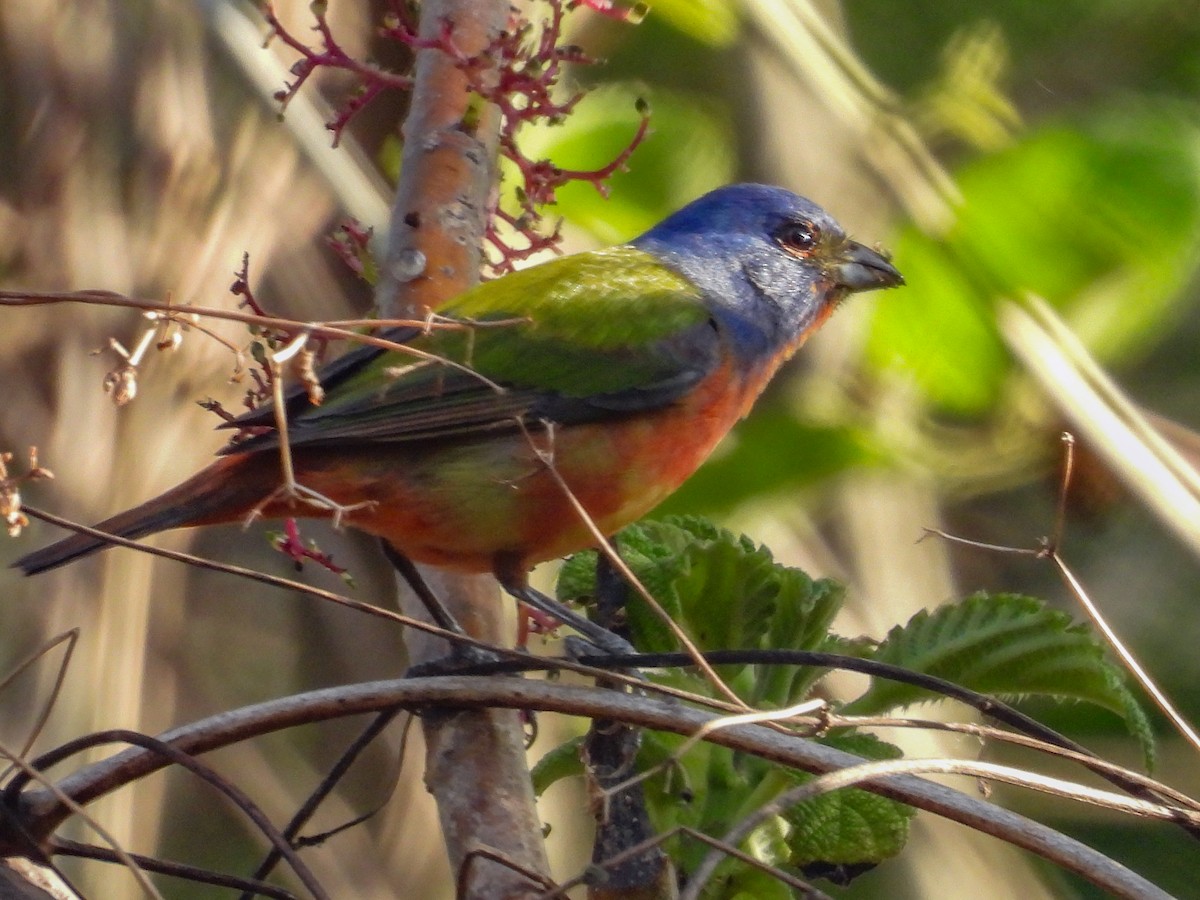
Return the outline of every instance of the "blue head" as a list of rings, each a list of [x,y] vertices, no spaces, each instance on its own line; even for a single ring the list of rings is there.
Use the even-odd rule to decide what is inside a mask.
[[[840,225],[819,206],[782,188],[752,184],[738,184],[717,189],[684,207],[632,242],[633,246],[649,252],[688,278],[702,290],[716,320],[728,335],[736,352],[750,357],[796,346],[848,293],[900,285],[903,277],[880,253],[848,239]]]

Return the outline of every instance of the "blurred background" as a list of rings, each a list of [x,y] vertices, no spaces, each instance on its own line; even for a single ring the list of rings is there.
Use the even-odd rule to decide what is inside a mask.
[[[569,18],[570,39],[608,64],[576,71],[577,84],[596,88],[564,126],[524,134],[526,152],[574,169],[607,164],[636,129],[638,98],[650,101],[654,130],[603,199],[586,183],[559,191],[569,250],[627,239],[702,192],[734,179],[779,182],[825,205],[860,240],[892,248],[909,287],[848,303],[668,509],[706,513],[770,546],[781,560],[850,586],[842,634],[879,636],[917,611],[978,590],[1025,591],[1078,611],[1047,563],[917,539],[934,526],[979,541],[1030,547],[1053,530],[1064,427],[1081,435],[1063,552],[1126,641],[1192,719],[1200,718],[1197,536],[1186,496],[1137,487],[1135,452],[1105,444],[1111,429],[1076,402],[1056,366],[1072,351],[1019,325],[1032,293],[1064,320],[1140,408],[1183,426],[1161,425],[1196,459],[1200,390],[1200,5],[1192,0],[1062,0],[1058,3],[852,0],[658,0],[636,28],[580,10]],[[100,289],[181,303],[233,306],[227,287],[248,252],[252,287],[269,310],[307,320],[366,312],[371,295],[326,245],[347,214],[383,228],[403,97],[374,100],[334,151],[321,124],[352,86],[337,75],[316,78],[280,120],[273,100],[294,57],[276,42],[266,51],[254,10],[213,0],[26,0],[0,5],[0,286],[36,290]],[[79,626],[81,641],[39,750],[101,727],[155,731],[218,711],[304,689],[397,675],[405,668],[400,631],[342,608],[117,550],[31,581],[0,568],[0,672],[6,672],[50,635]],[[107,341],[135,345],[146,324],[130,311],[60,306],[0,311],[0,447],[19,457],[33,444],[57,479],[27,488],[27,501],[88,523],[159,492],[198,468],[223,441],[196,402],[212,396],[235,410],[244,386],[231,383],[232,353],[193,331],[175,351],[149,354],[134,402],[117,409],[101,385],[118,361]],[[398,732],[361,764],[318,823],[329,828],[373,806],[400,777],[395,798],[368,824],[340,835],[310,862],[335,897],[453,896],[415,747],[397,764]],[[861,878],[845,893],[855,897],[1084,897],[1089,889],[991,840],[921,814],[906,854]],[[93,809],[129,849],[248,872],[263,846],[240,819],[182,775],[163,774]],[[1180,897],[1197,897],[1194,845],[1172,830],[1002,790],[1001,801],[1098,846]],[[254,742],[215,760],[281,819],[356,731],[346,722]],[[295,572],[255,527],[163,536],[160,543],[291,577]],[[1140,751],[1113,716],[1045,705],[1033,711],[1110,759],[1136,768]],[[356,577],[355,598],[391,605],[391,579],[368,540],[306,527]],[[558,875],[572,875],[587,859],[582,798],[559,786],[546,799]],[[330,19],[344,48],[399,67],[405,55],[374,35],[383,3],[331,3]],[[0,741],[19,746],[52,686],[50,659],[0,694]],[[1163,725],[1158,778],[1194,795],[1200,790],[1193,753]],[[131,881],[117,866],[67,865],[90,897],[134,896]],[[0,565],[57,536],[39,524],[0,544]],[[914,753],[979,755],[979,746],[887,734]],[[311,35],[307,3],[281,0],[276,11],[299,37]],[[167,897],[217,896],[216,891],[163,882]],[[309,566],[301,578],[339,590],[338,579]],[[214,331],[245,344],[244,330],[219,323]],[[1032,760],[986,749],[988,757],[1027,765]]]

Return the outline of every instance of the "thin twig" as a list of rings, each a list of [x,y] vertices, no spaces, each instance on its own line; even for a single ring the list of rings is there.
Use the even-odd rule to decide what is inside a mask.
[[[1019,746],[1076,763],[1137,797],[1166,805],[1173,803],[1200,816],[1200,801],[1148,776],[1108,761],[1089,752],[1084,752],[1024,734],[972,722],[950,722],[904,717],[842,715],[830,713],[827,722],[829,728],[893,728],[934,730],[977,737],[980,741],[993,741]],[[1193,835],[1200,833],[1200,829],[1189,829]]]
[[[83,809],[84,807],[59,786],[42,774],[37,767],[26,761],[23,757],[13,753],[0,744],[0,757],[7,759],[19,772],[18,776],[42,785],[45,791],[73,815],[77,816],[103,840],[109,844],[118,860],[126,866],[134,880],[146,895],[157,900],[164,900],[160,894],[136,862],[113,835]]]
[[[1111,627],[1073,572],[1057,552],[1053,551],[1048,555],[1066,583],[1095,625],[1138,683],[1179,732],[1195,750],[1200,751],[1200,736],[1174,705]]]
[[[394,709],[380,712],[355,740],[342,753],[334,765],[293,816],[281,833],[289,845],[293,843],[302,829],[319,807],[345,775],[360,755],[382,732],[393,720],[400,710]],[[267,877],[282,857],[278,849],[273,847],[251,877],[257,881]],[[250,893],[248,889],[240,900],[250,900]]]
[[[989,544],[953,535],[937,529],[925,528],[926,533],[936,535],[948,541],[989,551],[1029,555],[1050,560],[1091,621],[1137,682],[1194,750],[1200,751],[1200,735],[1178,710],[1116,633],[1061,555],[1060,548],[1064,536],[1066,499],[1072,479],[1075,441],[1071,433],[1063,433],[1065,457],[1057,507],[1054,535],[1037,548],[1022,548]]]
[[[494,862],[544,888],[554,886],[554,881],[550,877],[521,864],[510,856],[491,847],[478,846],[468,850],[459,867],[455,882],[455,897],[461,900],[469,900],[470,876],[476,860],[485,859]]]
[[[290,891],[268,883],[201,868],[178,862],[128,852],[127,857],[133,860],[140,869],[194,882],[244,891],[244,896],[250,898],[257,896],[272,898],[276,900],[295,900],[295,895]],[[55,836],[51,845],[52,853],[57,856],[69,856],[107,862],[124,862],[120,855],[107,848],[82,843]]]
[[[103,291],[57,292],[39,292],[0,290],[0,306],[32,306],[61,303],[78,303],[153,311],[175,320],[196,316],[227,320],[293,334],[348,341],[404,354],[443,365],[469,374],[491,389],[503,393],[505,388],[467,366],[406,344],[349,329],[354,328],[370,328],[380,330],[395,328],[415,328],[424,333],[431,329],[461,330],[483,327],[510,327],[527,321],[519,317],[489,322],[459,322],[435,316],[418,319],[398,318],[371,320],[334,320],[328,323],[309,322],[212,307],[182,306],[156,301],[132,298]]]
[[[44,657],[58,645],[65,642],[66,646],[62,659],[57,667],[50,693],[43,704],[29,733],[21,747],[16,754],[16,758],[23,759],[27,756],[48,720],[62,689],[63,683],[81,630],[77,627],[68,630],[50,639],[10,671],[0,682],[0,691],[4,690],[23,673]],[[0,783],[4,782],[12,771],[11,767],[0,771]]]
[[[1061,439],[1064,449],[1063,468],[1056,506],[1054,529],[1049,544],[1056,553],[1061,551],[1066,525],[1067,504],[1074,471],[1075,453],[1075,438],[1071,433],[1064,431],[1061,435]]]
[[[100,539],[114,546],[123,547],[179,562],[199,568],[231,575],[268,585],[302,593],[411,628],[424,631],[447,640],[459,640],[464,643],[490,648],[490,644],[444,630],[435,625],[323,589],[249,568],[221,562],[178,551],[153,546],[89,527],[34,507],[22,506],[23,510],[31,517],[86,535]]]
[[[317,900],[329,900],[328,896],[313,874],[266,815],[244,791],[184,750],[166,741],[127,729],[113,729],[87,735],[65,743],[33,760],[28,768],[39,772],[88,749],[105,744],[118,742],[131,744],[188,770],[223,794],[246,815],[287,861],[296,875]],[[26,780],[19,777],[5,789],[5,800],[11,805],[13,801],[13,789],[19,790]]]
[[[220,562],[191,554],[145,544],[99,530],[36,508],[23,506],[30,517],[103,540],[107,543],[183,563],[198,568],[227,574],[330,602],[450,641],[499,654],[517,662],[519,669],[561,669],[592,677],[600,676],[620,680],[629,686],[703,703],[704,698],[666,686],[646,684],[638,679],[572,660],[540,657],[442,628],[429,622],[356,600],[328,590],[245,567]]]

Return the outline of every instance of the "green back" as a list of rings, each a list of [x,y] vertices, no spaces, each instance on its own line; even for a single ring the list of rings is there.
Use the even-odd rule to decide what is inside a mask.
[[[444,305],[438,315],[481,327],[390,335],[421,351],[457,365],[368,348],[354,351],[320,372],[327,396],[320,407],[312,407],[298,394],[289,401],[290,439],[293,445],[353,440],[398,441],[441,438],[488,429],[516,427],[517,420],[548,419],[568,423],[645,410],[672,402],[716,367],[719,345],[700,292],[687,280],[638,249],[619,247],[564,257],[477,286]],[[261,410],[239,419],[237,424],[272,424],[271,410]],[[265,435],[229,449],[264,449],[275,444],[273,435]]]

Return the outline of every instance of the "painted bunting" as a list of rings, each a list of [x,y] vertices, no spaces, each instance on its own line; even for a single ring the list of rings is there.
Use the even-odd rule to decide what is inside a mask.
[[[528,600],[527,572],[533,565],[595,544],[594,536],[548,469],[547,459],[606,536],[647,513],[681,484],[752,405],[776,370],[851,292],[898,286],[904,279],[883,255],[849,239],[832,217],[815,204],[780,188],[742,183],[712,191],[626,245],[559,258],[471,288],[437,312],[463,322],[504,323],[456,330],[397,329],[385,336],[459,365],[366,347],[345,354],[318,373],[327,395],[317,407],[299,390],[287,399],[290,450],[297,482],[353,510],[347,523],[382,538],[408,559],[466,572],[492,572],[509,592]],[[97,526],[131,539],[167,529],[244,520],[255,509],[266,517],[329,516],[331,511],[283,497],[269,499],[282,480],[273,408],[262,408],[228,424],[263,432],[225,446],[219,459],[172,490]],[[76,534],[15,562],[30,575],[104,547],[100,540]]]

